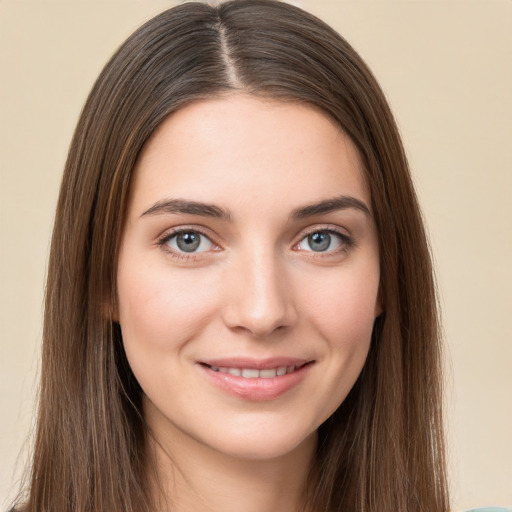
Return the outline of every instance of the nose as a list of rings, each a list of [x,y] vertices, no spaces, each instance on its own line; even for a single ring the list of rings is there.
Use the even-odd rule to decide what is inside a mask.
[[[230,268],[227,302],[224,311],[224,322],[229,328],[248,332],[255,338],[264,338],[274,333],[291,327],[297,321],[297,314],[292,287],[283,262],[270,251],[270,255],[266,251],[252,252],[240,257],[237,263]]]

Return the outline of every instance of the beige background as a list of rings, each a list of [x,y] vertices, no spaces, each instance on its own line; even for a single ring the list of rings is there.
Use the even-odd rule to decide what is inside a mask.
[[[447,342],[447,416],[454,511],[478,505],[512,505],[512,341],[511,330],[512,300],[512,0],[449,1],[368,1],[319,0],[298,2],[336,27],[359,50],[379,79],[395,111],[409,155],[431,236],[438,272]],[[0,510],[5,510],[5,501],[12,496],[25,459],[19,455],[30,430],[37,380],[42,296],[49,238],[59,182],[67,148],[80,108],[98,72],[118,44],[146,19],[172,4],[160,1],[0,1],[0,323]]]

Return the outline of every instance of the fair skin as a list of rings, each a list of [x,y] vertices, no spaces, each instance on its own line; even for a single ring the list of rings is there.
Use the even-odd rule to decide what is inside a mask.
[[[374,321],[380,312],[378,242],[359,154],[352,143],[327,116],[308,106],[260,99],[241,94],[194,102],[168,117],[145,146],[135,169],[119,257],[117,313],[128,361],[144,393],[144,415],[152,433],[151,452],[156,458],[161,490],[175,511],[270,512],[297,512],[316,443],[316,430],[342,402],[357,379],[367,355]]]

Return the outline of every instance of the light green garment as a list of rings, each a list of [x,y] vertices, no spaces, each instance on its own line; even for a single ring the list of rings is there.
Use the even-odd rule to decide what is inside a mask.
[[[512,512],[512,508],[506,507],[486,507],[482,508],[477,508],[465,511],[468,512]]]

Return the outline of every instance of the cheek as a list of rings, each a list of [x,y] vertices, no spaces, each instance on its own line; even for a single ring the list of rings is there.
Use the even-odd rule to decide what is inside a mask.
[[[323,378],[327,400],[322,404],[317,404],[319,418],[326,419],[339,407],[355,383],[365,363],[370,346],[378,299],[379,274],[377,265],[359,271],[347,272],[341,271],[333,272],[332,278],[319,283],[312,289],[304,297],[303,310],[308,316],[310,325],[321,337],[325,350],[322,362],[326,364]]]
[[[178,348],[199,331],[214,313],[215,305],[218,301],[215,295],[215,287],[198,276],[190,276],[187,272],[164,270],[154,267],[149,267],[137,272],[124,272],[121,266],[118,279],[119,322],[122,328],[124,344],[127,351],[136,347],[158,351],[165,351],[171,348]]]
[[[303,313],[308,315],[319,331],[323,333],[324,337],[334,343],[348,346],[370,338],[374,321],[379,309],[378,302],[379,275],[378,267],[352,273],[348,272],[330,276],[317,284],[314,288],[307,288],[308,293],[304,294]]]
[[[187,344],[202,330],[214,313],[214,305],[218,301],[210,291],[215,288],[200,286],[201,281],[179,272],[171,272],[167,269],[146,267],[143,271],[132,271],[124,273],[121,266],[118,278],[118,291],[119,319],[126,356],[133,373],[146,395],[152,397],[160,398],[163,391],[180,385],[183,376],[180,372],[187,357]],[[192,391],[185,389],[180,393],[184,400],[193,400]]]

